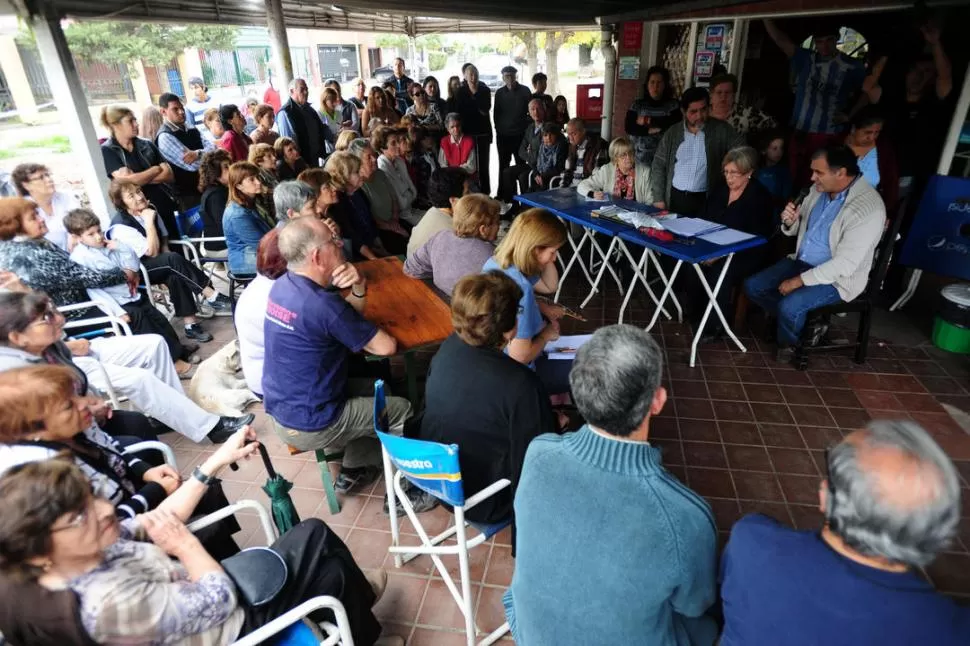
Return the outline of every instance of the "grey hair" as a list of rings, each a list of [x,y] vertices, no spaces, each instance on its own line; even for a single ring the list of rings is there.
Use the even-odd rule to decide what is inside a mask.
[[[288,90],[291,91],[297,88],[298,83],[302,81],[305,85],[306,83],[305,79],[297,77],[291,80],[288,85]]]
[[[348,144],[347,151],[360,159],[365,150],[369,149],[374,150],[369,140],[365,138],[356,138]]]
[[[734,163],[742,174],[749,174],[756,170],[758,165],[758,153],[753,147],[747,146],[739,146],[729,150],[726,154],[722,162],[722,168],[729,163]]]
[[[321,228],[327,226],[315,218],[303,217],[288,220],[280,230],[278,243],[281,256],[286,260],[288,269],[300,269],[306,262],[313,250],[325,244],[327,239],[322,235]]]
[[[316,199],[317,195],[313,188],[304,182],[297,180],[280,182],[273,192],[273,199],[276,212],[279,218],[283,220],[287,219],[287,211],[290,209],[298,213],[309,201]]]
[[[632,155],[636,150],[628,137],[617,137],[611,141],[608,150],[610,161],[615,164],[618,157],[624,153],[629,153]]]
[[[910,421],[871,421],[854,441],[844,441],[829,450],[826,505],[825,514],[829,527],[851,547],[866,556],[883,558],[895,563],[918,567],[926,566],[953,541],[960,519],[960,484],[955,467],[942,449],[920,425]],[[914,470],[891,473],[868,471],[859,463],[866,450],[895,448],[916,464]],[[920,500],[900,502],[893,499],[896,493],[904,489],[919,496]]]
[[[445,120],[446,128],[450,124],[454,122],[460,124],[462,123],[461,115],[456,112],[451,112],[446,115]]]
[[[591,425],[615,436],[626,437],[636,430],[648,415],[655,393],[660,386],[663,364],[661,349],[649,333],[638,327],[627,325],[614,325],[598,329],[590,340],[580,348],[576,355],[570,375],[570,382],[573,398],[580,413]]]
[[[572,126],[582,133],[585,133],[587,129],[585,122],[583,119],[577,117],[569,120],[566,125],[567,127]]]

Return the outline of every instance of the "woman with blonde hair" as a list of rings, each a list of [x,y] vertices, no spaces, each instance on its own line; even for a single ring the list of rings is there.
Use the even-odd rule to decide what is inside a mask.
[[[568,373],[571,361],[547,361],[542,353],[545,345],[559,337],[559,321],[565,312],[561,306],[537,299],[536,294],[554,294],[558,287],[559,279],[556,263],[559,249],[566,241],[566,228],[553,213],[543,209],[531,208],[522,213],[514,220],[509,232],[497,248],[493,257],[484,264],[483,271],[500,270],[514,280],[522,290],[516,337],[509,343],[508,353],[512,358],[535,369],[551,394],[568,392]]]
[[[237,276],[253,276],[256,272],[256,256],[259,240],[275,226],[275,221],[268,221],[262,217],[256,206],[256,199],[263,193],[263,186],[259,178],[259,167],[247,162],[238,162],[230,166],[228,182],[229,190],[229,200],[223,218],[223,227],[227,245],[229,270]]]
[[[173,185],[174,171],[153,142],[139,137],[139,126],[135,114],[127,107],[120,105],[110,105],[102,108],[100,120],[103,127],[110,132],[110,136],[101,146],[102,156],[109,179],[124,179],[139,185],[160,216],[165,227],[170,232],[178,232],[174,214],[178,209]]]
[[[205,110],[203,114],[203,123],[206,128],[204,135],[214,144],[218,145],[226,130],[222,122],[219,107],[213,107]]]
[[[367,106],[363,111],[361,119],[362,133],[365,137],[369,137],[372,133],[372,121],[376,120],[381,125],[393,125],[399,122],[400,116],[389,101],[387,94],[382,88],[376,86],[371,88],[367,102]]]
[[[609,148],[610,162],[594,170],[590,176],[578,184],[577,191],[587,197],[597,199],[629,200],[647,204],[653,203],[649,180],[651,167],[638,164],[636,158],[636,149],[627,137],[618,137],[611,142]]]
[[[142,115],[140,132],[140,136],[150,141],[155,142],[158,133],[163,123],[163,119],[159,108],[153,105],[149,105],[143,110]]]
[[[336,90],[330,86],[323,89],[320,98],[320,107],[318,111],[325,126],[328,128],[335,138],[341,133],[343,120],[341,111],[336,107],[339,101],[339,96]]]
[[[291,137],[281,136],[274,142],[274,149],[277,159],[277,174],[279,181],[286,181],[295,180],[299,174],[309,167],[306,161],[302,158],[300,150],[296,142]]]
[[[441,231],[435,234],[422,246],[408,256],[403,269],[407,275],[421,279],[431,278],[436,287],[450,296],[458,281],[468,275],[478,273],[495,252],[494,242],[498,233],[500,216],[500,203],[482,194],[472,194],[463,197],[456,203],[452,220],[454,229]]]
[[[351,142],[360,136],[355,130],[343,130],[337,137],[335,148],[335,152],[342,152],[347,150]]]
[[[342,232],[343,238],[351,241],[350,252],[357,258],[373,259],[389,255],[381,243],[378,229],[366,199],[360,190],[363,182],[361,171],[361,160],[349,152],[337,152],[330,156],[326,163],[325,169],[337,191],[337,202],[328,211],[329,216],[337,222]]]

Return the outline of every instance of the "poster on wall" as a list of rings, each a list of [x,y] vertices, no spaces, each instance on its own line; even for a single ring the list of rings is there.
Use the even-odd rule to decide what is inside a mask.
[[[624,80],[638,80],[639,76],[640,58],[637,56],[624,56],[619,58],[619,79]]]
[[[710,78],[713,74],[713,70],[716,58],[716,53],[712,51],[698,51],[695,56],[694,67],[694,74],[695,78],[702,79]]]
[[[640,21],[624,22],[622,31],[621,46],[623,49],[639,51],[641,48],[643,32],[643,22]]]
[[[704,49],[706,50],[719,51],[723,50],[726,31],[726,25],[722,24],[709,25],[705,28]]]
[[[900,258],[901,264],[937,274],[970,280],[970,179],[937,175],[931,178],[924,192],[912,226],[906,238]]]

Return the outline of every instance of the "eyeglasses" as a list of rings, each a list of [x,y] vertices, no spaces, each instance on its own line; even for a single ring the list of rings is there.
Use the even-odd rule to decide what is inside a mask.
[[[425,96],[425,92],[420,90],[419,90],[412,93],[412,97],[416,98]]]
[[[34,321],[29,324],[28,327],[36,325],[43,325],[52,324],[56,322],[59,312],[53,306],[49,305],[43,313],[40,319]]]
[[[27,181],[32,182],[42,180],[48,180],[52,178],[51,172],[43,172],[43,173],[29,177]]]
[[[73,514],[65,525],[58,527],[52,527],[50,531],[52,533],[80,528],[87,524],[93,504],[93,497],[88,499],[83,509]]]

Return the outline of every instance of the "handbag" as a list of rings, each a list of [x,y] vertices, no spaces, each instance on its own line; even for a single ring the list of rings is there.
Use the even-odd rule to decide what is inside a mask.
[[[249,606],[256,607],[269,603],[276,597],[285,585],[288,577],[288,570],[286,562],[278,553],[267,547],[253,547],[245,549],[234,555],[223,560],[221,564],[226,573],[235,584],[242,600]]]

